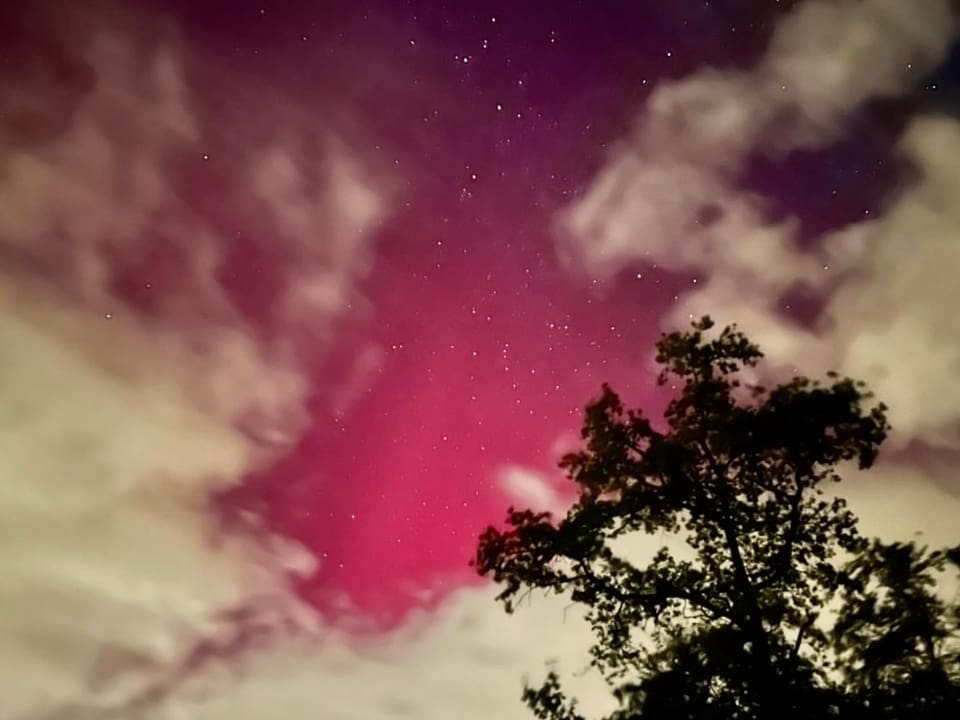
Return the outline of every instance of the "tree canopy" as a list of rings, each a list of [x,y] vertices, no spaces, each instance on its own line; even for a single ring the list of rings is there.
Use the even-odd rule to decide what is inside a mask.
[[[685,332],[666,333],[657,344],[660,384],[670,381],[678,391],[665,410],[665,431],[658,431],[640,410],[628,409],[608,385],[587,407],[582,433],[586,446],[561,461],[579,494],[564,517],[510,507],[505,528],[488,528],[481,536],[475,561],[478,571],[502,585],[498,598],[511,613],[519,596],[534,588],[566,593],[582,607],[593,631],[592,663],[605,677],[620,707],[608,720],[714,719],[785,720],[835,717],[894,720],[960,718],[960,606],[941,597],[940,575],[960,569],[960,547],[934,551],[911,542],[888,543],[864,537],[847,503],[826,487],[839,480],[838,467],[848,461],[869,469],[889,429],[885,410],[860,382],[830,374],[824,384],[800,376],[770,389],[743,381],[743,369],[755,366],[763,355],[734,325],[717,332],[706,316]],[[541,687],[527,687],[523,699],[541,720],[583,720],[575,698],[567,697],[554,671]],[[686,547],[680,553],[664,544],[647,564],[635,564],[615,550],[617,540],[634,533],[667,534]]]

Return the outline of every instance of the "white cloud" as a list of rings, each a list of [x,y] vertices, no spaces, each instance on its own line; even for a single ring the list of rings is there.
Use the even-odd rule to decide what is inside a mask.
[[[144,715],[145,720],[188,718],[195,720],[259,720],[267,716],[308,720],[320,713],[327,720],[366,720],[370,718],[394,718],[486,720],[491,717],[520,720],[530,717],[520,698],[524,676],[535,684],[545,676],[547,660],[561,659],[558,669],[588,710],[610,711],[610,697],[601,679],[594,672],[586,672],[590,633],[574,607],[561,598],[534,595],[510,617],[501,611],[490,588],[459,590],[434,615],[418,617],[392,635],[371,640],[348,638],[332,633],[286,644],[261,654],[251,654],[239,662],[207,668],[167,704]]]
[[[760,226],[755,232],[765,234],[786,253],[774,264],[749,266],[735,258],[699,266],[707,278],[680,299],[666,323],[676,326],[707,312],[722,322],[736,322],[759,342],[773,364],[816,374],[832,368],[865,381],[890,408],[895,431],[889,447],[901,448],[914,439],[934,447],[960,450],[960,321],[952,311],[955,288],[954,268],[960,261],[960,223],[955,192],[960,176],[943,158],[960,151],[960,123],[948,118],[918,117],[901,140],[900,149],[919,171],[918,179],[902,189],[883,215],[825,236],[821,251],[805,253],[788,247],[792,236]],[[819,288],[827,302],[815,327],[809,330],[790,323],[776,308],[782,292],[796,282]],[[814,266],[821,279],[811,282],[810,267]]]
[[[801,148],[822,147],[837,139],[847,116],[867,99],[900,96],[940,61],[954,35],[957,26],[949,0],[930,0],[920,8],[894,0],[859,0],[855,2],[807,1],[790,13],[776,29],[765,57],[753,69],[725,71],[706,68],[688,77],[659,86],[641,112],[633,137],[614,148],[611,158],[582,199],[561,217],[562,252],[571,262],[599,275],[616,271],[628,262],[653,259],[669,269],[717,268],[752,276],[769,290],[797,276],[814,280],[814,263],[794,257],[787,242],[793,226],[763,227],[759,201],[733,187],[732,181],[752,152],[775,156]]]
[[[539,472],[529,468],[513,465],[502,467],[499,473],[498,480],[500,487],[518,508],[529,508],[538,512],[550,512],[563,515],[569,502],[565,502],[546,476]]]
[[[216,529],[209,497],[229,487],[297,437],[307,418],[302,404],[309,385],[298,362],[305,343],[321,353],[332,323],[352,299],[351,284],[369,268],[369,230],[383,213],[382,196],[348,149],[331,136],[321,148],[300,148],[290,139],[311,128],[281,125],[285,135],[261,146],[238,148],[239,187],[254,186],[268,224],[279,229],[272,241],[284,290],[269,319],[276,331],[270,343],[235,305],[216,275],[233,239],[182,186],[181,164],[204,153],[208,119],[197,109],[181,50],[171,35],[142,36],[117,15],[63,46],[40,48],[89,71],[94,83],[65,88],[34,86],[0,92],[0,108],[13,118],[26,107],[37,124],[56,114],[55,130],[36,141],[17,126],[4,125],[0,152],[0,391],[0,563],[0,665],[7,680],[0,714],[2,720],[128,716],[130,709],[175,685],[199,658],[236,645],[255,630],[310,622],[287,588],[286,573],[308,569],[313,559],[277,538],[260,541]],[[140,313],[117,296],[113,280],[116,267],[147,252],[158,235],[175,249],[174,290],[157,283],[154,311]]]
[[[960,389],[960,325],[949,309],[960,237],[960,221],[956,209],[957,172],[949,160],[960,147],[960,124],[949,118],[916,117],[898,148],[919,169],[919,179],[908,181],[884,215],[823,237],[818,250],[801,251],[795,242],[796,222],[765,223],[762,200],[737,188],[734,176],[750,153],[780,154],[796,148],[824,146],[837,139],[844,118],[867,99],[902,94],[940,61],[957,28],[949,2],[931,2],[915,7],[891,0],[863,0],[851,3],[806,2],[789,15],[775,32],[766,56],[751,70],[736,72],[703,71],[657,90],[641,117],[636,138],[622,146],[581,201],[574,204],[563,217],[561,252],[595,273],[612,273],[636,261],[654,262],[669,269],[702,273],[696,289],[684,294],[665,324],[685,324],[689,317],[709,313],[722,322],[735,321],[760,343],[773,363],[812,374],[831,368],[867,380],[890,407],[896,434],[891,447],[902,447],[911,440],[960,450],[960,415],[956,410]],[[813,331],[790,323],[777,309],[784,292],[802,284],[826,298],[826,308]]]

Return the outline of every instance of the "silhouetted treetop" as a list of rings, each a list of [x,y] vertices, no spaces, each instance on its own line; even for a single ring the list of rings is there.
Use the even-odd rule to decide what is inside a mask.
[[[666,429],[659,432],[639,410],[627,409],[609,386],[587,406],[583,428],[584,450],[564,456],[561,465],[578,487],[578,497],[564,517],[510,508],[505,529],[488,528],[480,538],[475,566],[503,587],[498,598],[511,613],[520,594],[536,588],[567,593],[584,608],[595,635],[591,662],[607,679],[621,708],[611,719],[676,717],[713,718],[907,717],[935,717],[958,708],[957,610],[937,597],[935,576],[957,566],[959,550],[930,552],[907,543],[888,545],[863,538],[844,500],[824,493],[824,483],[840,480],[836,467],[847,460],[869,469],[888,430],[886,411],[859,382],[830,373],[825,384],[799,376],[769,389],[742,379],[763,358],[760,350],[732,325],[716,332],[706,316],[688,331],[665,334],[658,343],[659,382],[677,386],[664,415]],[[636,533],[666,533],[687,547],[682,554],[662,546],[647,565],[637,566],[613,550],[617,538]],[[555,674],[540,689],[525,692],[526,703],[544,720],[578,719],[575,702],[566,699]],[[934,698],[922,706],[902,699],[920,692]]]

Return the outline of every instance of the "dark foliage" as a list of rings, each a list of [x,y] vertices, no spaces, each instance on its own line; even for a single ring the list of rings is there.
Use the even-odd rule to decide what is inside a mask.
[[[708,337],[713,323],[704,317],[689,332],[664,335],[658,344],[661,382],[676,382],[679,392],[665,412],[666,432],[658,432],[640,411],[626,409],[609,386],[587,408],[583,432],[585,449],[562,460],[580,495],[564,518],[510,508],[506,530],[490,528],[480,537],[475,566],[502,586],[499,598],[510,613],[519,595],[535,588],[567,593],[584,608],[595,637],[591,662],[609,682],[620,708],[608,720],[717,719],[803,720],[832,717],[878,720],[960,718],[960,609],[938,595],[939,575],[960,568],[960,547],[933,552],[910,543],[887,544],[863,538],[845,501],[823,491],[826,483],[840,480],[836,466],[849,460],[869,469],[888,430],[885,409],[857,382],[831,374],[826,385],[800,377],[771,389],[741,383],[737,378],[763,356],[734,326]],[[553,672],[540,688],[527,688],[523,697],[536,716],[545,720],[580,720],[575,699],[567,698]],[[682,555],[663,547],[647,565],[636,566],[613,550],[616,539],[634,533],[668,533],[688,547]]]

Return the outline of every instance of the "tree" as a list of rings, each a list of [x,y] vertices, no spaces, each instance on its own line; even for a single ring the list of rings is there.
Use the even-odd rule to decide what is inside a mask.
[[[620,707],[608,720],[680,718],[782,720],[830,717],[885,719],[960,717],[960,656],[957,643],[960,612],[937,595],[937,574],[960,567],[960,548],[934,552],[908,544],[887,544],[863,538],[845,501],[825,492],[826,484],[840,480],[836,467],[849,460],[869,469],[889,428],[884,404],[874,404],[863,384],[831,373],[827,385],[799,376],[770,390],[739,380],[763,355],[734,325],[716,333],[708,316],[687,331],[664,334],[657,345],[661,384],[671,380],[679,390],[665,411],[666,431],[656,430],[642,412],[626,408],[610,386],[587,407],[582,433],[586,448],[563,458],[561,465],[578,487],[578,497],[564,518],[510,507],[505,529],[489,528],[480,537],[475,563],[478,570],[503,586],[498,598],[511,613],[518,597],[532,588],[567,593],[584,608],[593,631],[592,664],[605,676]],[[540,688],[526,687],[524,700],[541,720],[581,720],[575,699],[567,698],[554,672]],[[648,564],[636,566],[614,550],[618,538],[635,533],[668,533],[688,547],[683,555],[662,547]]]

